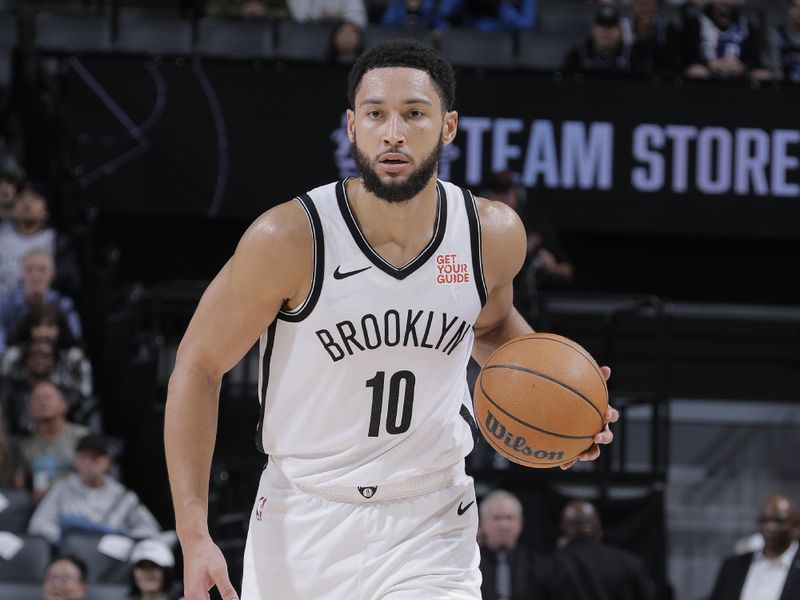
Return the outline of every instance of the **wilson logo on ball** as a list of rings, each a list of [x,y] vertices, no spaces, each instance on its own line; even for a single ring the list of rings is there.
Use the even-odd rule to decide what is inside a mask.
[[[541,460],[558,461],[565,461],[563,451],[534,450],[528,445],[527,441],[524,437],[516,435],[510,431],[495,417],[491,411],[488,411],[485,422],[486,430],[507,447],[515,452]]]

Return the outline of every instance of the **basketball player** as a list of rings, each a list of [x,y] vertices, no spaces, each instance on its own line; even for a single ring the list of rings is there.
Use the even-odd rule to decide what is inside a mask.
[[[185,558],[185,599],[205,599],[214,584],[225,600],[237,598],[222,555],[207,529],[207,489],[216,428],[220,380],[260,337],[262,364],[257,442],[268,458],[251,516],[244,561],[243,600],[480,600],[480,580],[474,488],[462,465],[473,444],[465,369],[471,352],[480,364],[503,342],[532,330],[512,307],[512,280],[524,260],[526,240],[523,226],[513,211],[435,178],[441,149],[457,136],[453,68],[434,50],[409,41],[383,44],[360,56],[350,73],[347,127],[363,176],[323,186],[267,211],[245,232],[235,252],[205,292],[180,346],[167,397],[165,443],[178,532]],[[607,426],[581,460],[593,460],[613,437]],[[609,408],[605,420],[616,421],[618,412]]]

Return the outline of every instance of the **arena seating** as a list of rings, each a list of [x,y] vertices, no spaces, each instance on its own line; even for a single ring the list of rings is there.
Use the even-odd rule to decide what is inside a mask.
[[[41,12],[36,15],[34,23],[37,45],[42,50],[58,52],[109,52],[112,47],[112,23],[107,17],[100,15],[87,15]]]
[[[59,545],[60,553],[76,556],[90,566],[87,579],[89,583],[124,583],[128,581],[130,572],[130,566],[125,560],[121,561],[111,557],[101,552],[98,547],[103,535],[97,534],[67,534]]]
[[[51,556],[51,549],[49,543],[41,537],[20,536],[23,542],[23,546],[10,560],[0,559],[0,581],[6,583],[10,582],[19,583],[35,583],[40,581]],[[16,597],[0,593],[0,597],[5,598],[16,598]]]
[[[159,55],[183,55],[191,53],[193,41],[193,29],[191,21],[175,17],[168,17],[144,15],[136,13],[123,12],[119,15],[118,24],[118,34],[114,44],[114,49],[121,52],[136,54]]]
[[[259,20],[247,21],[207,17],[201,19],[198,23],[198,37],[196,47],[197,52],[208,57],[240,59],[265,59],[274,57],[274,31],[272,22]]]
[[[1,502],[8,505],[0,513],[0,531],[16,533],[21,533],[25,531],[30,515],[33,509],[33,505],[30,492],[27,490],[2,487],[0,490],[0,495],[4,498],[5,502]]]

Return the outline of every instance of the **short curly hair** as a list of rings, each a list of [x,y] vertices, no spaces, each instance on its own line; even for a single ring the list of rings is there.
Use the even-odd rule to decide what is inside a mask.
[[[453,110],[455,103],[455,94],[456,82],[453,68],[440,52],[433,48],[411,39],[400,39],[383,42],[363,53],[355,62],[350,72],[348,80],[348,98],[351,108],[355,108],[355,99],[356,93],[363,77],[368,71],[379,68],[404,67],[418,69],[428,73],[441,99],[443,110],[448,111]]]

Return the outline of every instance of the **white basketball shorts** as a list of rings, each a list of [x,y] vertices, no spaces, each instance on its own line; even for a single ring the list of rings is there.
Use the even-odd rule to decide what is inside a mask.
[[[461,465],[386,487],[327,490],[324,495],[297,488],[271,463],[263,473],[251,518],[244,558],[242,600],[480,600],[479,552],[476,540],[478,513],[472,478],[465,474]]]

